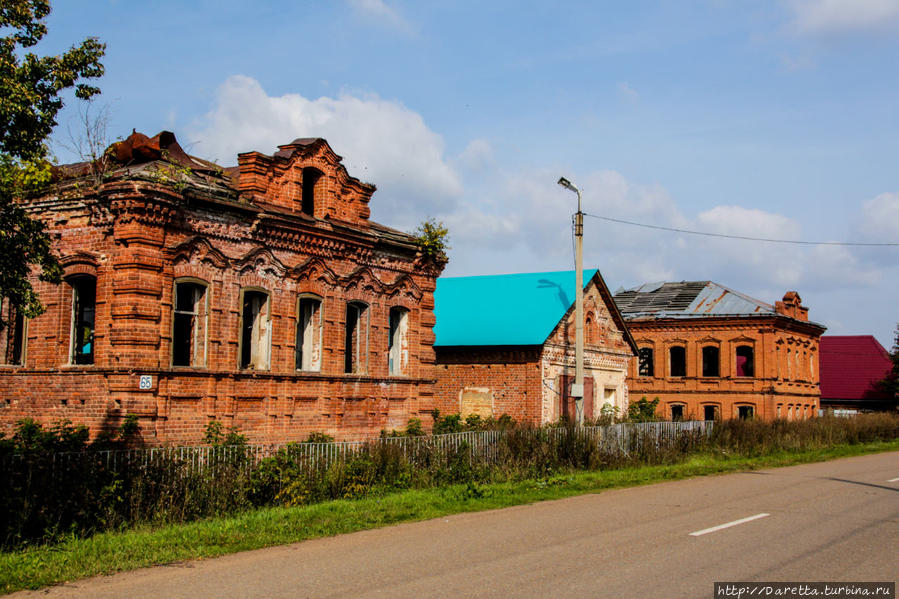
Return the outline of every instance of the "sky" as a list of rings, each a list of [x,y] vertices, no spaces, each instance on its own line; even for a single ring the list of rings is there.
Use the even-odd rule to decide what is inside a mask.
[[[577,197],[555,183],[563,175],[582,189],[584,213],[660,226],[734,235],[808,241],[899,243],[899,0],[672,0],[617,2],[345,0],[300,2],[57,0],[40,53],[58,52],[89,35],[107,43],[102,95],[88,108],[70,97],[53,142],[59,161],[74,161],[71,139],[79,137],[79,113],[106,114],[108,141],[126,137],[134,129],[149,135],[170,129],[189,152],[230,167],[242,151],[272,152],[297,137],[325,137],[352,175],[379,187],[370,204],[374,221],[411,232],[424,218],[435,217],[449,226],[451,251],[444,277],[573,269],[572,219]],[[873,334],[889,350],[899,318],[899,247],[777,244],[694,236],[613,223],[588,216],[585,221],[584,266],[600,269],[611,290],[654,281],[711,280],[772,304],[791,289],[799,292],[812,320],[827,325],[829,334]]]

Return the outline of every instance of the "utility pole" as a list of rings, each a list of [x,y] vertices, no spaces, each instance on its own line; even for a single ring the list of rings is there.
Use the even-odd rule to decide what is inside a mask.
[[[576,414],[576,422],[578,426],[582,426],[584,422],[584,327],[583,300],[583,214],[581,210],[581,194],[578,188],[564,177],[560,177],[558,184],[567,189],[576,193],[578,198],[578,207],[574,222],[576,272],[575,357],[575,382],[570,389],[570,397],[575,398]]]

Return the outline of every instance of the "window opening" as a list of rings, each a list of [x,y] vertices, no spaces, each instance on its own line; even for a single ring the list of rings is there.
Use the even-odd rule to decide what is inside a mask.
[[[0,363],[11,365],[22,365],[24,357],[25,318],[21,311],[12,305],[10,300],[3,298],[0,302],[0,348],[3,352],[0,358]]]
[[[206,336],[206,287],[202,284],[191,282],[182,282],[175,285],[175,298],[173,315],[172,362],[174,366],[205,366]]]
[[[96,279],[90,276],[82,276],[71,280],[70,284],[73,289],[73,315],[71,336],[72,340],[71,353],[72,357],[71,363],[81,365],[94,363],[94,338],[96,303]]]
[[[301,209],[303,213],[311,216],[315,216],[315,195],[316,185],[321,177],[323,172],[311,167],[303,168],[302,175],[302,188]]]
[[[718,377],[720,374],[719,366],[720,362],[719,356],[720,352],[718,346],[707,346],[702,348],[702,369],[703,377]]]
[[[250,369],[267,369],[269,365],[270,318],[268,300],[268,293],[248,290],[243,293],[241,354],[240,367]]]
[[[671,417],[671,421],[680,421],[684,419],[684,405],[670,405]]]
[[[345,338],[345,373],[359,373],[364,371],[363,366],[363,356],[365,356],[365,348],[363,347],[365,339],[364,330],[364,320],[366,305],[355,302],[347,304],[346,315]]]
[[[408,360],[407,336],[408,324],[408,312],[405,308],[395,307],[390,309],[389,318],[388,361],[389,374],[402,374],[405,370]]]
[[[754,364],[753,347],[744,345],[736,347],[736,376],[741,377],[754,377]]]
[[[638,374],[639,376],[654,377],[654,352],[652,348],[645,347],[638,350],[639,361]]]
[[[742,405],[744,406],[738,406],[738,418],[746,420],[754,418],[754,407],[752,406]]]
[[[718,419],[718,407],[714,405],[705,405],[704,408],[704,420],[709,421]]]
[[[319,371],[321,367],[321,300],[313,297],[301,297],[298,306],[298,314],[296,338],[296,351],[295,366],[297,370],[310,371]]]
[[[680,346],[676,346],[669,349],[670,365],[670,377],[686,377],[686,352],[684,347]]]

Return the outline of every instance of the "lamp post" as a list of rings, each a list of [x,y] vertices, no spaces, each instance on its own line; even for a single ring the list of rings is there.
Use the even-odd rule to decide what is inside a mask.
[[[575,399],[576,413],[576,422],[578,426],[583,425],[584,419],[583,407],[584,389],[584,325],[583,302],[583,214],[581,210],[581,194],[578,188],[565,178],[561,176],[557,184],[576,193],[578,198],[578,207],[574,222],[576,274],[575,355],[575,382],[570,389],[570,396]]]

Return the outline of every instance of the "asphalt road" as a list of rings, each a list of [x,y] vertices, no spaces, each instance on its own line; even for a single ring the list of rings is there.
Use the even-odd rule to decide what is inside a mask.
[[[460,515],[177,565],[163,566],[66,584],[43,591],[20,593],[13,597],[143,598],[444,597],[602,597],[659,599],[713,597],[713,581],[896,581],[899,576],[899,453],[888,453],[795,467],[684,480],[493,511]],[[749,520],[723,528],[718,526],[745,519]]]

